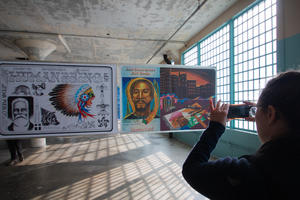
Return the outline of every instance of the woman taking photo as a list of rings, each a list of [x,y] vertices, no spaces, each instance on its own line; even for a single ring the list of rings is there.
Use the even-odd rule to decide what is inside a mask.
[[[232,200],[237,199],[242,200],[249,199],[253,200],[260,199],[300,199],[299,195],[298,182],[300,178],[300,74],[299,70],[282,73],[275,78],[269,81],[263,90],[256,105],[255,104],[247,103],[257,107],[255,118],[247,120],[255,120],[257,127],[257,132],[262,145],[254,155],[247,155],[237,158],[227,157],[212,161],[209,160],[210,155],[225,130],[229,105],[222,104],[219,100],[215,106],[211,100],[210,105],[211,112],[209,127],[204,131],[197,144],[195,145],[184,163],[182,172],[185,179],[193,188],[210,199],[228,199]]]

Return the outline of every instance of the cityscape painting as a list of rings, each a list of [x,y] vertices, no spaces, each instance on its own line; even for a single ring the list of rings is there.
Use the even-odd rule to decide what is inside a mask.
[[[160,102],[161,124],[161,131],[172,130],[201,129],[205,129],[208,125],[209,103],[209,99],[215,97],[215,86],[216,78],[215,69],[211,68],[212,69],[204,68],[206,69],[193,68],[195,69],[187,68],[160,68]]]

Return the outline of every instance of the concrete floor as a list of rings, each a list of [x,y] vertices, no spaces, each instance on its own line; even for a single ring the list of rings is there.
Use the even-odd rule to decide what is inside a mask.
[[[47,147],[42,149],[28,148],[24,149],[25,160],[13,167],[7,167],[3,163],[9,159],[8,149],[0,150],[0,162],[2,163],[0,167],[0,200],[6,200],[14,199],[53,200],[104,199],[110,200],[127,199],[143,199],[155,200],[172,199],[176,200],[185,199],[207,199],[194,191],[184,180],[181,174],[181,166],[191,148],[173,139],[169,139],[167,134],[146,134],[127,134],[105,135],[89,137],[47,138]]]

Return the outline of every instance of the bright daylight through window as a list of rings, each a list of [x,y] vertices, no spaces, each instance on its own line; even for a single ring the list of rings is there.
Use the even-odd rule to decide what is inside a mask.
[[[259,92],[264,88],[268,80],[272,78],[277,72],[277,61],[276,30],[277,25],[276,16],[276,0],[265,0],[263,1],[258,1],[230,20],[225,24],[201,40],[191,48],[184,52],[182,56],[183,60],[183,64],[188,65],[215,66],[217,71],[217,99],[222,99],[223,102],[234,104],[242,103],[245,100],[256,102],[259,96]],[[256,131],[255,123],[236,119],[226,125],[232,128],[250,131]]]

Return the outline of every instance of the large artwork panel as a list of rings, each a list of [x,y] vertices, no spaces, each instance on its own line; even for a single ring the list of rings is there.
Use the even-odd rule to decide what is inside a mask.
[[[121,68],[122,80],[122,131],[130,132],[145,131],[160,131],[160,119],[159,96],[159,85],[160,81],[159,76],[160,76],[158,67],[129,66],[124,66]]]
[[[215,97],[215,82],[216,78],[214,69],[204,68],[160,68],[160,89],[161,131],[174,130],[204,129],[208,126],[209,106],[209,99]]]
[[[164,65],[150,66],[139,66],[134,65],[130,66],[121,66],[122,89],[122,131],[129,132],[154,131],[198,130],[199,129],[204,129],[208,126],[209,118],[209,98],[215,98],[216,79],[215,68],[210,68],[196,67],[192,68],[184,66],[169,66]]]
[[[0,68],[1,84],[1,135],[8,136],[17,136],[26,135],[30,136],[43,135],[56,135],[72,133],[79,133],[83,134],[89,132],[112,132],[114,128],[113,87],[113,67],[109,65],[50,64],[50,63],[12,63],[2,63]]]
[[[85,135],[103,133],[120,132],[173,131],[205,129],[208,125],[209,117],[209,98],[215,98],[216,78],[215,68],[194,67],[162,65],[129,65],[119,66],[120,101],[120,124],[117,128],[117,98],[116,69],[115,65],[85,64],[57,63],[25,62],[0,62],[1,91],[0,96],[1,103],[0,108],[0,137],[12,138],[31,137],[63,136],[70,135]]]

